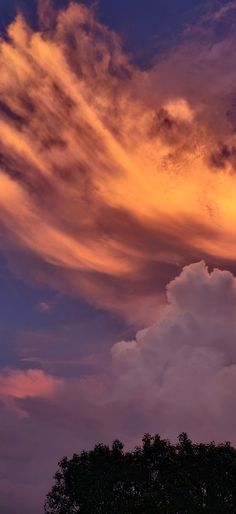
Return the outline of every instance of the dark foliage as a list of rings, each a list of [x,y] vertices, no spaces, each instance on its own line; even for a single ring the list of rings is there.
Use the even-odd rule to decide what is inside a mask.
[[[142,447],[136,449],[132,452],[124,452],[122,443],[118,441],[114,442],[111,448],[104,445],[98,445],[90,452],[84,451],[70,460],[63,458],[59,465],[59,470],[55,476],[55,484],[47,497],[45,508],[45,514],[204,514],[236,514],[236,450],[228,443],[217,445],[213,442],[209,444],[195,444],[184,434],[180,434],[178,444],[173,444],[156,436],[144,435]]]

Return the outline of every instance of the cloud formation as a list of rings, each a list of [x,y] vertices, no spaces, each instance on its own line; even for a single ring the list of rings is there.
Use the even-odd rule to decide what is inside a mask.
[[[16,514],[20,508],[28,513],[21,487],[33,495],[36,481],[43,500],[59,457],[90,446],[99,441],[109,442],[116,437],[122,438],[130,447],[136,444],[144,432],[158,432],[162,435],[174,439],[178,433],[184,430],[195,440],[230,440],[236,445],[235,434],[236,421],[235,410],[236,363],[236,277],[229,272],[216,269],[210,272],[203,261],[185,267],[182,271],[167,287],[166,303],[153,325],[139,332],[133,340],[119,342],[112,346],[110,359],[103,371],[80,377],[59,379],[40,369],[20,371],[14,370],[2,371],[0,381],[1,391],[0,438],[7,443],[2,445],[0,453],[1,469],[0,490],[5,491],[0,500],[0,508],[7,508],[6,491],[15,491],[16,506],[11,502],[10,514]]]
[[[111,359],[101,374],[97,372],[80,378],[68,378],[61,381],[37,370],[13,374],[15,384],[19,378],[19,403],[36,416],[44,412],[45,422],[56,424],[59,419],[63,419],[72,428],[73,422],[79,431],[82,444],[95,438],[109,438],[116,435],[133,444],[143,431],[160,431],[162,435],[174,438],[179,431],[186,430],[196,439],[235,440],[235,421],[232,416],[235,404],[234,392],[236,384],[236,323],[235,319],[236,305],[236,278],[230,272],[216,269],[210,272],[204,261],[184,267],[180,275],[168,284],[166,303],[161,312],[157,313],[157,320],[153,325],[138,332],[133,340],[117,342],[111,349]],[[32,376],[37,378],[32,394],[28,394],[24,384],[31,382]],[[14,396],[15,387],[11,387],[12,380],[10,376],[6,379],[6,391]],[[41,407],[37,400],[37,408],[34,407],[34,398],[42,398]],[[48,406],[45,411],[43,397],[47,398]]]
[[[147,70],[139,69],[123,51],[119,37],[95,19],[93,10],[71,2],[66,9],[54,13],[48,2],[43,2],[40,9],[41,29],[35,32],[20,14],[8,28],[7,37],[2,38],[0,44],[1,77],[0,82],[0,214],[3,245],[10,260],[17,252],[17,267],[30,271],[35,280],[45,281],[53,286],[85,297],[107,308],[117,309],[132,317],[135,312],[150,312],[165,281],[174,277],[181,265],[202,258],[213,263],[234,263],[235,247],[234,227],[236,214],[234,206],[235,191],[235,73],[233,64],[236,42],[231,13],[235,6],[234,2],[187,31],[178,45]],[[217,33],[218,19],[225,28],[220,41]],[[48,9],[54,14],[47,18]]]
[[[117,343],[112,349],[113,363],[113,371],[116,377],[114,389],[114,396],[118,402],[122,401],[131,406],[140,420],[143,413],[142,430],[148,424],[150,428],[154,426],[172,438],[179,432],[186,430],[196,439],[229,439],[235,441],[234,435],[236,419],[231,415],[235,408],[234,392],[236,383],[236,325],[235,321],[236,303],[236,279],[230,272],[214,269],[210,274],[203,261],[184,268],[181,274],[168,285],[167,290],[168,305],[164,309],[156,324],[145,330],[138,332],[135,340]]]
[[[236,333],[235,222],[236,111],[235,68],[236,43],[234,14],[236,2],[231,2],[187,29],[176,45],[145,69],[139,68],[123,50],[119,36],[96,20],[93,10],[72,2],[65,10],[54,11],[50,1],[44,0],[39,7],[40,29],[34,30],[20,14],[0,40],[0,242],[11,269],[31,282],[36,281],[86,299],[107,309],[119,311],[137,325],[146,326],[131,340],[121,341],[112,346],[110,360],[104,347],[98,358],[94,348],[91,356],[75,352],[68,357],[68,347],[79,346],[77,337],[64,331],[53,334],[22,330],[17,334],[20,365],[29,369],[0,369],[0,438],[4,443],[0,450],[0,510],[9,514],[32,513],[33,499],[46,492],[58,458],[101,440],[108,441],[113,437],[120,437],[130,445],[136,444],[143,432],[157,432],[172,438],[184,429],[195,439],[235,440]],[[47,319],[51,313],[50,304],[43,300],[36,306]],[[106,321],[101,316],[94,329]],[[21,491],[32,498],[32,504],[27,501]],[[86,340],[80,323],[81,339]]]
[[[50,398],[61,384],[60,379],[54,379],[42,370],[33,369],[29,369],[25,371],[15,370],[7,370],[1,373],[0,380],[0,396],[10,397],[15,399],[35,397]]]

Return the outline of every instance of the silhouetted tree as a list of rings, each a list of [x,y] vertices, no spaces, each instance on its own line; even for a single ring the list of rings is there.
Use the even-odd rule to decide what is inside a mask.
[[[47,496],[45,507],[45,514],[204,514],[236,514],[236,450],[228,443],[217,445],[213,442],[209,444],[194,444],[185,434],[181,434],[176,445],[157,436],[144,435],[142,447],[137,447],[131,452],[124,452],[123,445],[120,441],[114,441],[111,448],[105,445],[99,444],[92,451],[75,454],[71,459],[63,458],[59,465],[59,469],[55,476],[55,484]]]

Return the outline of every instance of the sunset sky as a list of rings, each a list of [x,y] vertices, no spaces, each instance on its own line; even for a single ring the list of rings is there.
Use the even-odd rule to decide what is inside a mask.
[[[138,443],[145,432],[157,433],[174,440],[184,430],[195,440],[236,441],[236,63],[236,1],[164,0],[101,0],[95,4],[44,0],[0,0],[0,307],[0,512],[4,514],[42,514],[42,506],[60,457],[120,437],[129,448]]]

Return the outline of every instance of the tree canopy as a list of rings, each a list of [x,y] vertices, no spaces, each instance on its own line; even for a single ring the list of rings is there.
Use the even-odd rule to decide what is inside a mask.
[[[236,450],[229,443],[219,444],[212,443],[206,444],[193,443],[184,433],[179,436],[176,444],[157,436],[144,435],[141,447],[136,447],[132,452],[125,452],[123,445],[120,441],[114,441],[111,447],[101,444],[96,445],[92,451],[83,451],[79,454],[75,454],[71,459],[63,458],[59,464],[59,468],[55,476],[55,482],[46,499],[45,508],[45,514],[204,514],[231,514],[236,513]]]

